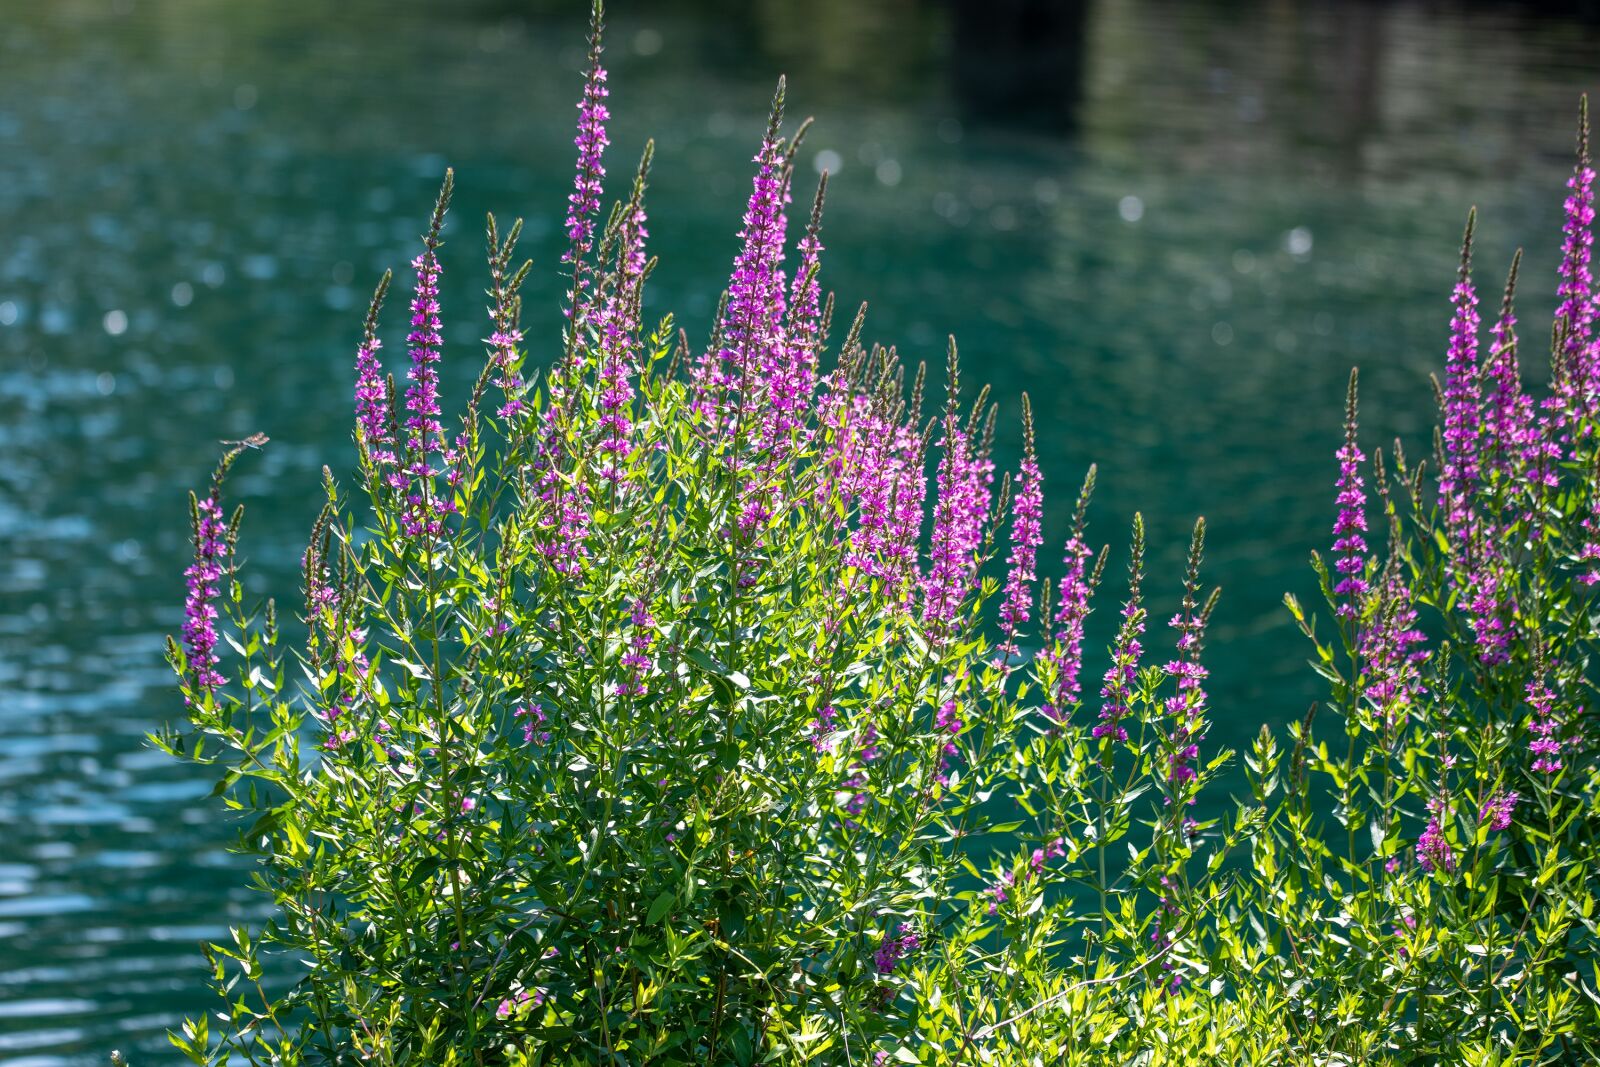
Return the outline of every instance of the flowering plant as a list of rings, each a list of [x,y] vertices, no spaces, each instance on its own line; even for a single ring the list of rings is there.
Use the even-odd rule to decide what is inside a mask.
[[[1309,720],[1291,730],[1289,761],[1267,728],[1245,760],[1251,792],[1228,810],[1209,788],[1230,755],[1203,752],[1210,712],[1202,650],[1217,597],[1202,586],[1203,521],[1197,523],[1162,655],[1150,655],[1143,521],[1134,516],[1120,623],[1098,687],[1083,691],[1085,623],[1111,553],[1087,541],[1093,468],[1082,484],[1057,586],[1039,590],[1044,481],[1024,396],[1025,456],[997,482],[988,392],[966,401],[952,342],[941,410],[924,417],[925,372],[865,338],[863,312],[841,333],[819,277],[825,174],[791,257],[787,223],[803,126],[786,136],[781,80],[756,165],[728,288],[706,345],[643,313],[650,145],[622,198],[604,214],[607,87],[597,6],[579,119],[564,268],[570,280],[562,344],[536,376],[520,329],[518,229],[487,220],[489,330],[482,370],[455,423],[444,418],[440,245],[453,184],[448,173],[413,266],[405,388],[383,373],[380,337],[388,275],[378,285],[355,358],[353,488],[325,469],[325,500],[304,554],[303,641],[291,656],[275,603],[247,607],[235,571],[241,514],[224,517],[225,474],[255,439],[232,445],[194,511],[195,548],[182,641],[168,647],[185,699],[185,723],[154,738],[167,752],[219,768],[218,798],[249,819],[240,837],[275,917],[207,948],[224,1026],[193,1018],[172,1039],[194,1063],[999,1063],[1395,1061],[1549,1062],[1595,1050],[1595,787],[1584,699],[1595,571],[1600,361],[1588,264],[1588,162],[1573,181],[1554,395],[1540,406],[1521,393],[1509,292],[1488,359],[1479,359],[1473,292],[1464,265],[1445,384],[1438,494],[1399,452],[1372,473],[1389,542],[1374,556],[1352,377],[1331,571],[1321,569],[1335,629],[1325,638],[1296,603],[1348,745],[1332,754]],[[1323,780],[1342,836],[1318,820]]]

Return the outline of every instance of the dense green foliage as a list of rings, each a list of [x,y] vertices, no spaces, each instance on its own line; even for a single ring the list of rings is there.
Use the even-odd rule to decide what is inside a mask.
[[[1174,610],[1171,655],[1146,656],[1142,527],[1135,516],[1122,620],[1096,696],[1080,693],[1082,623],[1108,555],[1084,544],[1092,470],[1066,543],[1068,575],[1041,604],[1034,573],[1041,476],[1031,456],[996,488],[988,450],[995,410],[961,401],[952,344],[943,411],[924,421],[921,371],[908,383],[894,350],[864,344],[862,318],[839,332],[817,290],[821,191],[792,278],[781,270],[795,139],[780,138],[781,99],[762,150],[729,294],[703,356],[668,321],[640,323],[647,157],[627,199],[598,224],[603,82],[596,45],[579,138],[568,331],[537,386],[525,383],[511,232],[488,225],[492,338],[483,374],[454,430],[437,422],[438,246],[448,181],[417,263],[408,390],[375,371],[381,285],[357,367],[357,468],[348,490],[333,475],[305,556],[304,642],[291,653],[274,605],[246,606],[234,569],[239,514],[224,522],[220,496],[234,448],[196,509],[189,626],[170,652],[184,685],[187,723],[155,740],[173,755],[216,764],[220,802],[248,819],[240,840],[276,918],[208,949],[224,1022],[195,1018],[173,1040],[194,1062],[307,1063],[1578,1063],[1600,1054],[1596,986],[1597,796],[1589,658],[1600,635],[1589,571],[1600,419],[1587,377],[1599,358],[1571,299],[1556,326],[1556,387],[1541,416],[1519,391],[1513,327],[1504,317],[1483,360],[1460,288],[1436,480],[1397,451],[1373,471],[1357,445],[1353,377],[1333,565],[1318,564],[1330,610],[1321,619],[1294,603],[1330,697],[1284,738],[1264,728],[1244,761],[1251,794],[1227,800],[1206,787],[1232,755],[1207,750],[1202,638],[1215,603],[1200,585],[1204,524],[1197,524],[1187,571],[1154,590]],[[1386,543],[1368,551],[1366,476]]]

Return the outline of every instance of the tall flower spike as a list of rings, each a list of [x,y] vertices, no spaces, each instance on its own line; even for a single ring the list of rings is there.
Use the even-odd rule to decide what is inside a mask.
[[[601,467],[601,476],[614,484],[622,480],[622,463],[630,448],[633,377],[638,373],[640,297],[647,263],[643,243],[647,236],[644,194],[654,149],[653,140],[644,149],[629,201],[623,206],[617,239],[615,272],[606,282],[599,322],[600,364],[600,450],[606,454]]]
[[[1512,823],[1514,810],[1521,797],[1516,791],[1492,794],[1481,806],[1479,813],[1479,822],[1488,824],[1489,828],[1496,831],[1508,829]]]
[[[1544,774],[1555,774],[1563,769],[1562,752],[1565,746],[1562,717],[1555,707],[1556,695],[1548,685],[1548,667],[1541,648],[1535,647],[1535,674],[1526,686],[1526,698],[1531,711],[1529,727],[1532,738],[1529,743],[1529,750],[1534,756],[1533,769]]]
[[[1444,833],[1443,820],[1449,816],[1450,810],[1448,797],[1440,796],[1429,803],[1431,812],[1429,820],[1415,847],[1418,864],[1425,871],[1431,873],[1438,871],[1448,874],[1455,871],[1457,864],[1457,854]]]
[[[569,246],[562,259],[573,269],[569,312],[572,322],[572,349],[575,353],[582,342],[581,331],[591,309],[592,282],[588,275],[588,256],[594,245],[595,218],[600,207],[605,173],[603,162],[604,151],[609,143],[605,125],[610,115],[604,102],[608,95],[606,71],[601,62],[604,15],[602,0],[594,0],[591,11],[590,47],[582,97],[578,105],[579,119],[574,143],[578,150],[575,178],[565,222]]]
[[[1140,638],[1144,631],[1145,611],[1141,602],[1141,588],[1145,533],[1142,515],[1136,514],[1134,518],[1130,556],[1129,596],[1123,607],[1121,623],[1112,652],[1112,661],[1104,676],[1100,695],[1103,702],[1098,722],[1091,732],[1095,738],[1108,738],[1114,742],[1126,741],[1129,736],[1121,720],[1130,713],[1142,651]]]
[[[1488,664],[1505,662],[1509,638],[1496,561],[1497,552],[1490,532],[1483,526],[1474,506],[1482,484],[1481,368],[1478,362],[1479,319],[1476,294],[1470,276],[1475,208],[1467,221],[1457,282],[1452,298],[1451,338],[1446,363],[1446,383],[1442,391],[1444,426],[1441,436],[1440,502],[1445,511],[1445,526],[1452,553],[1447,572],[1473,626],[1479,659]]]
[[[357,427],[374,467],[388,466],[394,462],[393,444],[389,422],[389,400],[380,356],[381,342],[377,335],[377,319],[393,274],[386,269],[374,292],[365,321],[363,339],[357,351],[354,397]]]
[[[219,637],[216,625],[219,614],[215,602],[221,594],[223,580],[230,572],[224,563],[231,554],[237,534],[239,514],[237,510],[231,526],[223,517],[221,494],[226,476],[237,457],[248,447],[259,447],[268,442],[265,435],[257,434],[245,440],[231,443],[212,475],[208,495],[203,499],[190,494],[194,561],[185,571],[187,589],[183,633],[188,669],[195,688],[209,693],[224,684],[225,678],[216,668],[220,660],[216,652]]]
[[[1016,639],[1019,628],[1029,621],[1036,577],[1037,551],[1043,540],[1042,529],[1043,487],[1035,450],[1035,430],[1028,393],[1022,395],[1024,453],[1020,464],[1012,511],[1011,547],[1008,559],[1009,569],[1000,616],[1004,642],[999,650],[1003,659],[1018,654]]]
[[[769,398],[764,416],[763,447],[774,453],[772,461],[781,461],[797,433],[803,433],[815,389],[816,371],[821,344],[820,252],[824,249],[820,242],[820,226],[829,175],[825,171],[820,177],[806,233],[799,243],[800,260],[793,280],[783,331],[782,359],[773,369],[767,388]]]
[[[1169,624],[1178,634],[1176,645],[1178,655],[1163,668],[1168,676],[1176,679],[1176,693],[1165,701],[1164,709],[1172,721],[1168,737],[1168,779],[1175,795],[1181,795],[1196,778],[1195,762],[1199,755],[1199,745],[1204,739],[1204,719],[1206,696],[1203,685],[1208,673],[1199,659],[1209,609],[1202,609],[1199,599],[1199,570],[1204,548],[1205,520],[1200,517],[1194,527],[1187,563],[1181,608]]]
[[[439,472],[431,466],[432,441],[442,438],[437,365],[441,358],[442,332],[438,294],[440,235],[453,190],[453,170],[447,170],[424,240],[424,249],[412,262],[417,278],[411,309],[411,330],[407,338],[411,363],[406,393],[405,444],[409,486],[401,525],[409,537],[436,536],[442,531],[441,516],[450,508],[447,502],[436,499],[431,480]],[[452,460],[448,453],[442,457],[446,465]]]
[[[1600,382],[1595,381],[1600,372],[1593,347],[1594,297],[1590,262],[1593,237],[1591,229],[1595,216],[1593,183],[1595,178],[1589,152],[1588,98],[1581,98],[1574,171],[1567,184],[1571,192],[1564,203],[1563,256],[1559,271],[1557,319],[1561,350],[1562,374],[1577,412],[1590,413],[1600,390]]]
[[[927,574],[923,581],[923,619],[940,636],[947,634],[973,582],[990,498],[988,482],[992,479],[992,465],[974,449],[969,431],[961,425],[958,409],[959,362],[953,337],[949,345],[949,380],[946,412],[943,420],[942,455],[937,474],[937,498]]]
[[[728,430],[726,406],[739,416],[752,410],[753,377],[766,361],[768,349],[780,343],[784,299],[780,268],[783,252],[785,179],[783,146],[779,140],[784,108],[785,82],[780,77],[763,141],[754,159],[757,168],[739,236],[742,242],[730,277],[727,302],[719,323],[717,344],[703,357],[696,369],[698,403],[717,429]]]
[[[1539,434],[1534,421],[1533,404],[1521,387],[1514,301],[1522,250],[1517,249],[1510,267],[1499,316],[1491,330],[1493,345],[1487,368],[1493,391],[1489,398],[1484,429],[1490,463],[1501,493],[1512,490],[1516,473],[1527,467],[1537,466],[1539,458]]]
[[[1344,443],[1337,453],[1339,472],[1336,501],[1339,511],[1333,528],[1335,563],[1338,580],[1332,591],[1339,602],[1335,612],[1344,619],[1359,618],[1361,602],[1369,587],[1365,576],[1368,546],[1363,536],[1368,528],[1365,510],[1366,499],[1360,465],[1366,458],[1357,444],[1358,372],[1352,368],[1348,386],[1344,430]]]
[[[1480,369],[1478,365],[1478,328],[1477,297],[1470,277],[1472,244],[1475,221],[1475,208],[1468,217],[1457,280],[1451,301],[1454,306],[1442,399],[1444,404],[1443,463],[1440,478],[1441,503],[1446,512],[1446,525],[1456,552],[1463,553],[1470,550],[1471,507],[1479,476],[1480,422]]]
[[[518,348],[524,337],[519,323],[520,309],[519,290],[530,264],[526,264],[514,273],[510,272],[510,263],[523,224],[519,218],[502,240],[492,213],[487,218],[488,255],[491,278],[491,336],[485,341],[496,374],[495,383],[502,391],[504,399],[497,413],[501,419],[511,419],[526,409],[522,395],[525,387],[518,370],[521,358]]]
[[[1077,500],[1071,533],[1064,547],[1065,573],[1059,583],[1059,602],[1054,618],[1056,630],[1053,641],[1044,654],[1055,668],[1056,682],[1042,711],[1054,722],[1063,722],[1079,702],[1081,694],[1080,674],[1082,665],[1085,621],[1090,611],[1090,600],[1099,572],[1089,575],[1088,565],[1093,552],[1083,540],[1088,505],[1095,486],[1097,468],[1092,464],[1088,469]]]
[[[183,634],[188,663],[196,688],[212,692],[226,680],[216,669],[219,659],[215,651],[218,641],[216,600],[219,595],[227,542],[227,529],[218,498],[218,487],[214,484],[211,493],[202,500],[191,494],[194,561],[185,572],[187,588]]]
[[[1584,568],[1577,579],[1588,587],[1600,582],[1600,451],[1592,459],[1586,489],[1588,496],[1588,513],[1580,523],[1585,539],[1579,551],[1579,563]]]
[[[1417,614],[1400,568],[1400,556],[1391,554],[1376,591],[1377,604],[1373,621],[1361,636],[1361,649],[1365,662],[1363,670],[1366,680],[1363,691],[1386,730],[1391,731],[1405,721],[1417,698],[1425,692],[1418,667],[1427,654],[1420,647],[1426,636],[1416,628]],[[1398,533],[1391,532],[1391,546],[1398,546]]]

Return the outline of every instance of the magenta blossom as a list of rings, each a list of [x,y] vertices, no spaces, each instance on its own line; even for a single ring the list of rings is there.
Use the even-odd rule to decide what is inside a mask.
[[[1479,813],[1479,822],[1488,824],[1491,829],[1496,831],[1505,830],[1510,826],[1514,809],[1520,799],[1519,794],[1513,791],[1501,794],[1494,794],[1484,801]]]
[[[215,651],[219,640],[216,622],[219,616],[215,603],[220,593],[228,547],[229,532],[214,489],[212,495],[193,504],[193,524],[194,562],[185,572],[187,587],[183,633],[189,669],[198,688],[212,692],[226,680],[216,669],[219,659]]]
[[[1416,855],[1418,863],[1424,871],[1433,872],[1453,873],[1457,865],[1457,855],[1444,833],[1441,816],[1449,814],[1448,802],[1441,798],[1429,804],[1432,813],[1423,833],[1416,844]]]

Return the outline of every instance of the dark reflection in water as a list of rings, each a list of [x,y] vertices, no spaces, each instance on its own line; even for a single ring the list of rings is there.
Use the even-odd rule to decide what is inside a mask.
[[[1499,6],[1000,0],[613,3],[614,171],[626,171],[648,133],[659,138],[651,227],[662,262],[651,304],[703,335],[732,253],[747,173],[775,73],[788,72],[793,110],[819,116],[802,164],[834,170],[825,279],[847,305],[872,300],[871,335],[937,361],[946,332],[959,335],[971,378],[992,380],[1006,405],[1001,459],[1015,458],[1017,393],[1028,388],[1041,415],[1051,538],[1062,536],[1070,491],[1091,459],[1103,466],[1092,535],[1117,542],[1133,509],[1145,508],[1157,552],[1154,591],[1172,603],[1184,530],[1201,511],[1211,520],[1210,574],[1228,589],[1213,642],[1217,745],[1301,713],[1315,693],[1278,600],[1286,588],[1309,595],[1306,553],[1326,542],[1342,380],[1352,362],[1364,367],[1367,440],[1428,441],[1427,372],[1440,364],[1455,243],[1469,203],[1481,206],[1483,283],[1526,240],[1524,322],[1549,313],[1572,115],[1579,91],[1600,89],[1594,27]],[[243,4],[219,0],[65,0],[8,7],[0,18],[0,854],[0,1062],[25,1066],[95,1063],[115,1045],[167,1063],[162,1028],[203,1005],[196,944],[254,909],[201,775],[166,765],[140,739],[175,709],[159,649],[179,621],[185,489],[205,476],[218,440],[264,430],[275,443],[239,469],[252,588],[289,589],[323,461],[347,468],[350,366],[363,297],[382,268],[406,262],[445,164],[460,174],[443,284],[451,331],[446,396],[462,397],[481,357],[481,213],[528,215],[530,336],[551,338],[582,24],[572,5],[404,0]]]

